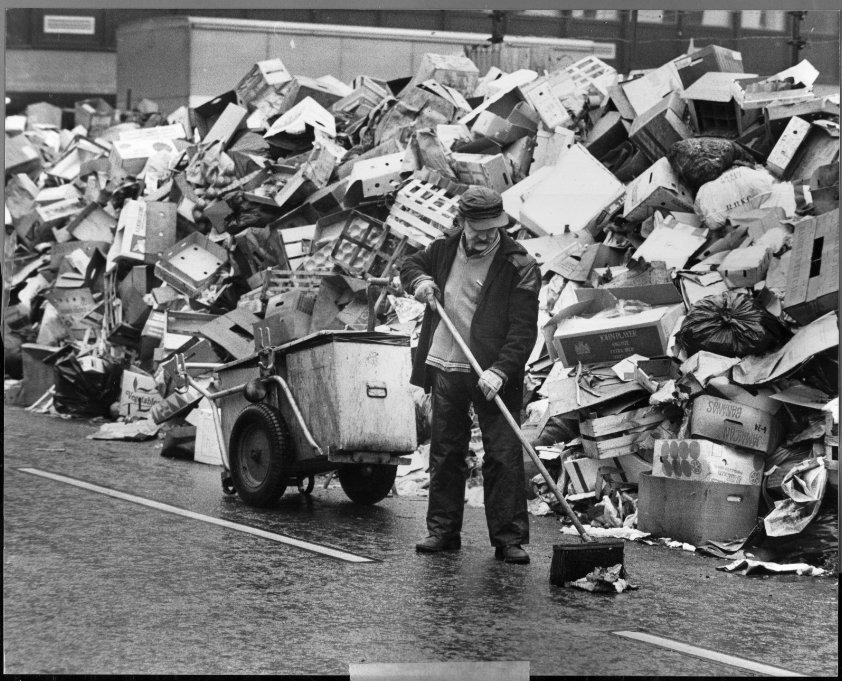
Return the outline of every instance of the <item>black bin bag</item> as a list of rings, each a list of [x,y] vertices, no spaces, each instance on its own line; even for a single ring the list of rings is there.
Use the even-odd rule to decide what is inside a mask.
[[[120,365],[105,359],[98,360],[97,366],[86,370],[75,356],[70,355],[56,361],[54,365],[54,376],[55,382],[54,405],[57,412],[82,417],[109,417],[111,404],[119,399],[122,369]]]
[[[729,357],[740,357],[767,352],[778,346],[789,337],[789,333],[779,320],[757,304],[750,295],[742,292],[728,291],[721,294],[704,298],[693,305],[686,316],[676,337],[676,342],[690,356],[702,350]]]

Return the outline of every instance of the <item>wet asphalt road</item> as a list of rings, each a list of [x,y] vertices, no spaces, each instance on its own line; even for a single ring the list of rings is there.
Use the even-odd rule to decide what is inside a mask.
[[[276,509],[257,511],[221,493],[218,468],[160,457],[160,442],[132,443],[85,440],[99,425],[32,414],[6,406],[4,432],[4,652],[6,673],[200,673],[347,674],[349,663],[494,660],[530,661],[532,674],[746,675],[744,670],[615,636],[615,630],[643,631],[806,674],[835,676],[838,670],[837,580],[789,576],[745,577],[715,571],[724,561],[670,549],[627,543],[625,552],[630,578],[641,590],[607,597],[549,585],[552,544],[563,541],[556,518],[532,518],[531,566],[508,566],[495,561],[487,539],[482,509],[468,508],[461,553],[419,557],[412,547],[424,531],[425,499],[389,498],[370,508],[353,506],[339,489],[316,489],[310,503],[288,491]],[[37,468],[215,517],[372,557],[376,562],[353,564],[21,472],[20,467]]]

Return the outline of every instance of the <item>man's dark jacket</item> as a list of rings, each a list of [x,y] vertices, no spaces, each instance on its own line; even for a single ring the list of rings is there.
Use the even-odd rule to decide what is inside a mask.
[[[501,230],[501,242],[490,266],[482,288],[471,327],[468,345],[483,370],[492,368],[504,375],[507,383],[522,384],[525,364],[537,340],[538,296],[541,283],[540,271],[534,259],[513,239]],[[423,275],[431,276],[444,295],[447,279],[458,249],[462,231],[453,236],[437,239],[425,248],[407,259],[401,269],[401,280],[405,289],[413,294],[415,281]],[[431,384],[431,374],[426,364],[427,355],[440,317],[428,307],[424,315],[410,382],[429,391]]]

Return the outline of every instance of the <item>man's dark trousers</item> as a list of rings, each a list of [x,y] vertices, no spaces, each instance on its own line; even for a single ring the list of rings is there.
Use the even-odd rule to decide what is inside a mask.
[[[465,490],[468,468],[465,458],[469,450],[471,427],[469,407],[472,402],[477,415],[484,445],[483,474],[485,512],[491,544],[496,547],[514,544],[528,544],[529,528],[526,500],[522,447],[494,401],[488,402],[477,385],[477,377],[472,373],[435,370],[432,388],[432,432],[430,454],[430,482],[427,524],[430,535],[444,538],[457,537],[462,527]],[[522,386],[507,384],[499,395],[518,421],[522,400]]]

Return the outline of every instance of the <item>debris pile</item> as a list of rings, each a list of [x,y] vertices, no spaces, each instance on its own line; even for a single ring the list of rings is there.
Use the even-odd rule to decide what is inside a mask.
[[[539,262],[543,276],[539,338],[527,366],[528,407],[523,426],[585,520],[597,527],[637,530],[697,545],[751,538],[757,560],[795,562],[837,550],[825,519],[835,514],[838,482],[838,213],[839,97],[814,93],[817,71],[806,61],[770,77],[744,73],[740,53],[710,45],[671,60],[658,69],[624,76],[593,56],[551,72],[480,73],[463,55],[427,55],[413,78],[387,82],[361,75],[349,85],[329,76],[317,79],[290,74],[280,58],[259,62],[232,89],[201,105],[164,114],[146,99],[130,112],[115,111],[100,99],[77,103],[73,130],[60,129],[62,111],[41,102],[6,120],[6,238],[4,252],[4,339],[7,402],[62,414],[170,424],[166,451],[218,463],[213,426],[199,394],[177,388],[175,357],[182,354],[196,380],[211,383],[213,367],[324,329],[377,330],[416,336],[424,308],[402,290],[396,274],[405,256],[452,232],[457,197],[472,183],[501,191],[510,231]],[[399,477],[406,490],[421,491],[426,457],[418,455]],[[535,483],[529,508],[539,515],[555,511],[555,500]],[[425,400],[418,396],[419,433],[425,428]],[[127,430],[128,438],[157,432],[146,426]]]

